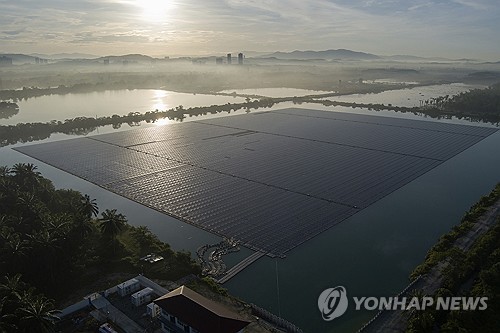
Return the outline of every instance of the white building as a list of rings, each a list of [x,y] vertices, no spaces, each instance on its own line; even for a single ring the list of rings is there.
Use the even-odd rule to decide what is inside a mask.
[[[122,283],[117,286],[117,290],[120,296],[125,296],[137,291],[141,288],[141,286],[138,280],[134,278]]]
[[[155,318],[156,318],[161,314],[161,310],[160,307],[153,302],[151,302],[151,303],[147,305],[147,313],[150,317]]]
[[[131,299],[132,303],[136,306],[139,306],[150,302],[155,291],[151,288],[147,287],[143,289],[133,294],[132,293]]]

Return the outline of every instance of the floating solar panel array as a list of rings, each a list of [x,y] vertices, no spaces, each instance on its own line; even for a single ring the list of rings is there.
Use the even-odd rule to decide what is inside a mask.
[[[345,219],[423,174],[493,133],[497,129],[422,121],[301,109],[281,110],[220,118],[159,127],[142,129],[21,147],[17,150],[128,198],[214,233],[239,240],[246,246],[273,256],[283,256],[288,251]]]

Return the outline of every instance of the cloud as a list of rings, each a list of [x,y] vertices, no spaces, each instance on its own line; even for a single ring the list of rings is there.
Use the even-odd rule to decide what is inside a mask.
[[[451,49],[469,52],[466,56],[481,57],[470,54],[476,49],[478,53],[486,47],[491,55],[500,50],[500,42],[496,32],[500,30],[498,19],[500,13],[495,0],[410,0],[406,1],[386,0],[204,0],[169,0],[171,4],[160,21],[149,20],[144,16],[138,0],[90,0],[74,1],[60,0],[30,1],[26,0],[0,1],[0,40],[4,48],[14,51],[18,45],[32,44],[38,47],[31,52],[41,52],[43,48],[64,52],[83,47],[88,52],[120,52],[124,49],[163,50],[166,44],[170,52],[192,54],[240,49],[263,51],[306,49],[348,48],[381,54],[402,53],[414,53],[447,56]]]
[[[457,0],[453,0],[453,2],[464,6],[472,8],[476,10],[488,10],[489,8],[490,7],[486,4],[479,1],[458,0]]]
[[[0,33],[12,36],[18,35],[24,32],[25,31],[27,30],[25,29],[20,29],[16,30],[11,30],[1,31]]]

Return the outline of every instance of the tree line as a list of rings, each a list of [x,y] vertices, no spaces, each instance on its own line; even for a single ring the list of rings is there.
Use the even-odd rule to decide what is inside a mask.
[[[145,272],[150,276],[167,280],[175,280],[187,275],[200,273],[200,268],[187,252],[175,252],[166,244],[162,242],[147,227],[135,227],[128,224],[125,216],[114,209],[106,209],[100,213],[95,199],[70,189],[55,189],[51,181],[43,177],[33,164],[16,164],[12,167],[0,166],[0,270],[3,276],[0,281],[0,331],[39,332],[51,331],[54,327],[56,313],[53,305],[60,304],[76,288],[83,288],[109,274],[118,272],[134,274]],[[151,265],[143,262],[139,258],[151,253],[163,256],[165,260]]]
[[[344,102],[317,98],[334,97],[339,93],[332,93],[299,97],[291,97],[273,98],[265,97],[253,100],[247,96],[246,101],[241,103],[228,103],[219,105],[185,108],[181,105],[167,110],[156,110],[143,113],[131,112],[122,116],[117,115],[98,117],[78,117],[61,121],[56,121],[32,123],[21,123],[14,125],[0,126],[0,147],[19,142],[29,142],[41,140],[48,138],[54,133],[62,133],[72,135],[85,135],[100,127],[110,125],[118,129],[123,123],[132,126],[136,126],[143,122],[151,123],[163,118],[182,122],[187,117],[200,116],[225,112],[229,113],[241,110],[249,111],[264,108],[270,108],[277,104],[285,102],[292,102],[298,105],[305,103],[314,103],[326,106],[338,106],[356,108],[365,108],[371,111],[377,111],[388,110],[405,113],[409,112],[416,115],[427,116],[438,119],[455,117],[473,122],[488,122],[499,125],[500,119],[500,111],[497,101],[496,108],[481,107],[475,108],[474,103],[481,103],[483,94],[490,96],[492,100],[500,99],[500,83],[487,89],[463,93],[451,98],[439,99],[439,107],[432,103],[428,104],[435,106],[405,107],[396,106],[389,104]],[[493,102],[485,103],[485,105],[492,106]],[[463,105],[458,109],[456,105]]]
[[[456,246],[455,241],[467,234],[482,215],[494,204],[500,199],[500,183],[488,195],[484,196],[465,213],[460,224],[454,227],[449,233],[442,236],[437,243],[427,253],[425,261],[412,272],[411,279],[428,272],[442,262],[447,262],[445,268],[441,270],[442,282],[434,297],[451,297],[455,296],[470,297],[488,297],[487,309],[482,311],[471,311],[466,310],[450,311],[438,310],[431,308],[414,312],[409,318],[407,332],[415,333],[420,332],[497,332],[500,325],[500,319],[497,315],[500,311],[500,217],[496,215],[496,223],[485,233],[476,239],[469,250],[465,251]],[[426,296],[422,294],[418,297]]]
[[[475,89],[452,96],[447,95],[435,98],[425,101],[425,105],[422,109],[427,112],[433,112],[445,114],[451,114],[457,117],[462,117],[482,120],[498,124],[500,120],[500,83],[496,83],[485,89]]]

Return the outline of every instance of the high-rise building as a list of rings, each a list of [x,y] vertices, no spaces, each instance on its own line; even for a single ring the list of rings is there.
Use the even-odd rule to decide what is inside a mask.
[[[244,56],[243,53],[239,53],[238,56],[238,64],[240,65],[244,64],[243,63]]]
[[[232,64],[232,57],[231,53],[228,53],[227,56],[227,64],[230,65]]]

